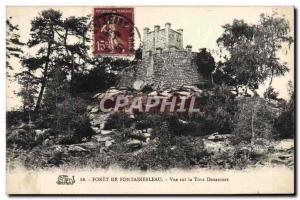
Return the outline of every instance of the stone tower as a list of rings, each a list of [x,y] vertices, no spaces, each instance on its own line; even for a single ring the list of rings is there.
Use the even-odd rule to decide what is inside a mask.
[[[139,60],[136,65],[131,66],[125,69],[122,73],[119,85],[120,86],[132,87],[133,83],[137,80],[143,81],[154,89],[160,89],[185,86],[189,85],[200,86],[207,83],[207,80],[198,72],[195,60],[198,52],[192,52],[192,46],[188,45],[183,49],[183,29],[173,30],[170,23],[166,23],[165,28],[161,29],[159,25],[155,25],[153,32],[148,28],[144,28],[142,60]]]
[[[175,31],[175,30],[171,29],[171,23],[166,23],[164,28],[162,30],[159,25],[155,25],[153,31],[150,31],[150,29],[146,27],[145,29],[144,27],[143,42],[143,55],[145,55],[150,52],[148,51],[154,52],[157,50],[165,51],[174,50],[183,50],[183,29],[179,29]]]

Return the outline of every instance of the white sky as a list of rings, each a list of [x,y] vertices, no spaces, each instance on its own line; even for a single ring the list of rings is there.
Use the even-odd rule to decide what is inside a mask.
[[[250,23],[257,23],[260,14],[265,13],[270,14],[274,11],[281,15],[284,15],[290,22],[292,36],[294,32],[293,23],[294,25],[293,7],[135,7],[135,23],[142,35],[143,27],[148,27],[152,30],[155,25],[160,25],[163,29],[165,22],[170,22],[173,29],[183,28],[183,39],[184,46],[191,43],[194,51],[198,51],[199,48],[205,48],[217,51],[218,49],[216,42],[217,39],[223,32],[222,26],[227,23],[231,23],[235,19],[244,19],[245,22]],[[13,17],[13,23],[18,24],[20,29],[21,41],[25,42],[29,40],[30,26],[30,21],[42,10],[50,8],[51,7],[7,7],[6,17],[10,16]],[[279,54],[281,61],[286,61],[291,71],[283,77],[275,78],[273,82],[273,86],[279,93],[279,97],[284,98],[288,98],[287,87],[288,80],[294,80],[294,45],[292,45],[287,55],[281,53]],[[56,7],[52,6],[51,8],[58,9],[63,13],[63,17],[88,15],[93,13],[93,7]],[[20,106],[20,101],[16,96],[13,91],[19,88],[16,83],[8,82],[7,85],[7,109],[10,110]],[[267,84],[259,88],[258,92],[262,94],[266,88]],[[16,69],[17,71],[19,64],[15,63]],[[217,55],[214,59],[218,60]],[[30,53],[28,50],[26,53]]]

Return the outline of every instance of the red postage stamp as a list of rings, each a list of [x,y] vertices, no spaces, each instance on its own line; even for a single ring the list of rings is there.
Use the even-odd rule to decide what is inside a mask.
[[[133,55],[134,51],[134,8],[122,8],[114,7],[112,8],[94,8],[94,55],[121,56],[129,56]]]

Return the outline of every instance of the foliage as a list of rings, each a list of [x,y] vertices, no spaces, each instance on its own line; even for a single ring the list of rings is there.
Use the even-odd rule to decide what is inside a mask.
[[[139,123],[137,125],[155,129],[159,128],[165,122],[169,128],[169,130],[171,135],[180,136],[202,136],[218,132],[221,134],[228,134],[232,132],[233,127],[232,127],[234,115],[236,111],[236,102],[234,101],[234,97],[228,89],[216,86],[213,90],[213,94],[209,95],[205,98],[201,98],[201,114],[186,116],[179,116],[175,114],[142,114],[138,115],[135,121]],[[156,132],[154,131],[153,135],[155,136]]]
[[[219,63],[216,72],[216,76],[217,82],[226,84],[235,87],[238,95],[240,87],[246,87],[245,93],[247,94],[247,89],[255,90],[262,83],[268,78],[270,78],[270,86],[274,76],[282,76],[289,70],[285,63],[281,63],[277,54],[283,48],[285,43],[291,44],[293,40],[289,33],[290,30],[288,21],[275,13],[271,16],[265,15],[260,15],[260,20],[257,24],[253,25],[248,24],[242,20],[234,20],[232,24],[227,24],[223,26],[224,32],[220,38],[216,41],[221,48],[226,50],[226,54],[222,63]]]
[[[48,79],[48,84],[47,89],[45,93],[41,112],[45,115],[52,113],[59,105],[62,102],[70,95],[70,84],[66,79],[67,74],[61,69],[56,69],[53,73],[52,77]]]
[[[277,100],[278,95],[279,93],[275,91],[275,89],[273,87],[269,86],[266,90],[263,95],[264,95],[264,98],[268,99]]]
[[[199,128],[197,123],[193,122],[187,122],[183,123],[178,116],[170,114],[150,114],[146,113],[148,114],[142,114],[138,115],[135,121],[135,125],[137,129],[142,129],[151,128],[155,129],[152,135],[152,138],[160,136],[156,134],[161,133],[160,128],[160,127],[164,125],[168,126],[168,129],[171,135],[179,136],[182,135],[193,135],[195,131],[198,127]]]
[[[62,41],[60,45],[63,47],[58,51],[58,55],[55,59],[55,65],[60,66],[70,77],[70,91],[72,95],[74,93],[73,88],[73,78],[76,73],[81,73],[87,68],[88,64],[92,64],[91,58],[89,56],[88,51],[90,47],[86,42],[90,42],[92,40],[86,35],[91,29],[91,25],[92,21],[90,16],[89,16],[76,17],[72,16],[67,18],[62,21],[62,32],[58,33]],[[72,40],[69,39],[72,38]]]
[[[157,146],[154,150],[154,148],[146,155],[143,154],[138,157],[138,165],[143,169],[156,168],[154,167],[166,169],[170,167],[171,163],[177,162],[176,161],[176,157],[174,160],[174,155],[175,154],[171,155],[172,136],[169,131],[168,129],[168,125],[166,123],[162,123],[159,127],[159,128],[154,130],[154,134],[158,137],[158,141]],[[158,164],[153,164],[156,163]]]
[[[35,134],[33,130],[26,130],[26,133],[21,133],[17,131],[19,130],[13,130],[12,132],[7,135],[7,138],[6,143],[7,141],[7,146],[11,148],[12,147],[14,146],[18,148],[25,149],[31,149],[38,144],[37,143],[35,140]]]
[[[26,117],[28,117],[26,114],[24,117],[24,113],[20,111],[7,111],[6,114],[6,126],[9,127],[17,125],[20,121],[24,120],[25,122],[25,119],[28,120]]]
[[[94,133],[90,126],[89,119],[86,113],[86,105],[83,100],[77,97],[68,97],[60,103],[54,111],[52,120],[50,128],[54,134],[63,136],[65,138],[64,143],[80,143],[83,137],[90,138]]]
[[[289,70],[285,62],[281,63],[277,53],[281,50],[285,50],[287,53],[287,49],[284,49],[284,45],[287,44],[289,48],[293,42],[293,38],[290,34],[290,27],[289,22],[286,18],[279,16],[275,11],[272,15],[260,14],[260,20],[257,26],[257,30],[255,34],[254,41],[257,45],[256,47],[260,56],[259,57],[261,63],[263,64],[268,77],[270,77],[270,81],[269,85],[271,85],[274,77],[279,76],[283,76]]]
[[[53,74],[58,67],[66,73],[70,78],[70,83],[72,86],[74,73],[84,70],[89,60],[87,52],[89,47],[84,43],[90,41],[86,36],[90,26],[90,19],[88,16],[80,17],[70,17],[63,20],[61,12],[53,9],[49,9],[43,11],[36,17],[31,22],[30,38],[27,44],[28,47],[34,49],[36,52],[34,56],[28,56],[23,59],[23,67],[29,70],[23,70],[26,71],[30,71],[31,74],[42,74],[38,77],[32,76],[31,78],[33,82],[38,82],[39,88],[39,92],[34,110],[38,113],[47,86],[48,80],[52,78]],[[67,43],[67,42],[71,36],[73,43]],[[41,73],[35,73],[37,72],[43,72]],[[21,76],[17,78],[23,78]]]
[[[198,71],[206,78],[210,78],[213,71],[214,71],[215,67],[215,62],[213,57],[210,52],[207,52],[206,48],[200,49],[200,51],[201,52],[197,53],[196,60],[196,64],[198,68]]]
[[[107,120],[104,128],[105,130],[110,129],[117,129],[128,128],[130,127],[132,123],[132,119],[128,116],[128,114],[121,112],[117,112],[112,114],[111,114],[109,118]]]
[[[272,139],[274,116],[276,115],[272,111],[268,104],[265,100],[258,97],[253,97],[251,98],[247,97],[245,98],[240,98],[236,101],[238,101],[238,110],[234,117],[234,121],[233,134],[235,134],[238,143],[242,141],[247,142],[251,142],[255,140],[253,139],[259,138]]]
[[[11,21],[12,19],[12,17],[10,17],[6,19],[6,68],[12,70],[13,68],[13,67],[9,61],[10,59],[14,58],[21,59],[23,52],[22,48],[24,45],[24,43],[20,41],[20,36],[18,33],[19,29],[18,25],[13,25]]]
[[[36,95],[38,92],[38,82],[35,80],[35,76],[29,68],[26,68],[26,66],[24,66],[24,70],[22,72],[15,75],[18,79],[18,83],[21,85],[21,90],[16,94],[21,97],[21,99],[23,106],[23,110],[24,116],[25,114],[30,122],[32,117],[31,115],[33,112],[36,96]]]
[[[290,90],[289,88],[290,95],[290,99],[287,105],[283,111],[277,119],[276,118],[275,127],[276,133],[278,134],[279,138],[294,138],[295,136],[295,95],[293,87],[293,86],[290,82]]]
[[[107,57],[102,57],[100,58],[96,58],[91,61],[93,63],[94,67],[86,73],[80,73],[74,74],[72,87],[72,91],[75,93],[90,92],[97,92],[105,90],[112,86],[116,85],[117,81],[117,76],[123,68],[128,67],[130,64],[129,60],[125,59],[115,59]]]
[[[134,60],[137,61],[142,60],[142,48],[137,48],[139,49],[135,50],[135,55]]]
[[[283,111],[276,121],[275,127],[279,138],[294,138],[295,136],[295,115],[294,110],[286,110],[284,111]]]
[[[200,104],[201,111],[200,113],[190,117],[186,119],[187,123],[182,126],[182,128],[176,127],[177,130],[182,130],[183,133],[190,135],[198,136],[202,136],[210,134],[217,132],[221,134],[230,134],[233,128],[232,123],[233,125],[233,120],[236,110],[236,104],[235,97],[227,87],[216,86],[212,90],[211,94],[209,94],[204,98],[201,99],[201,106]]]
[[[136,167],[144,170],[151,169],[160,169],[181,168],[185,168],[197,165],[199,160],[204,160],[205,153],[203,149],[203,143],[196,143],[194,137],[189,137],[183,136],[179,137],[175,136],[170,132],[170,128],[168,124],[164,122],[160,126],[160,127],[154,130],[157,137],[155,148],[153,147],[137,156],[137,165]]]
[[[87,115],[86,110],[87,105],[84,100],[78,97],[71,97],[70,92],[69,82],[67,82],[65,78],[66,74],[64,71],[57,69],[53,76],[49,82],[45,95],[45,98],[43,102],[43,106],[40,115],[43,121],[48,123],[40,126],[42,126],[51,128],[52,134],[63,136],[64,143],[75,143],[80,142],[83,137],[89,138],[93,133],[92,129],[90,127],[89,120]]]
[[[230,78],[228,80],[224,79],[225,84],[233,86],[237,88],[237,91],[240,86],[245,86],[253,90],[258,88],[258,85],[263,82],[265,78],[265,74],[258,70],[259,66],[259,62],[258,62],[255,48],[253,46],[253,40],[255,29],[255,25],[249,25],[242,20],[234,20],[232,24],[233,25],[227,24],[223,26],[225,30],[223,34],[217,41],[218,45],[225,48],[228,51],[229,57],[225,56],[225,61],[223,65],[219,65],[219,73],[222,72],[226,75],[223,75]]]
[[[42,70],[42,76],[35,79],[38,81],[41,86],[40,89],[35,108],[35,111],[38,111],[43,97],[44,92],[48,79],[48,77],[51,72],[51,68],[55,67],[52,62],[54,58],[54,53],[58,48],[55,43],[57,36],[57,32],[61,30],[60,23],[61,25],[61,19],[62,13],[58,11],[52,9],[48,9],[50,10],[45,10],[40,13],[37,17],[32,20],[31,25],[31,29],[30,38],[27,44],[28,48],[38,48],[37,52],[34,56],[30,56],[24,59],[23,63],[26,63],[26,67],[31,71],[35,72],[37,70]]]

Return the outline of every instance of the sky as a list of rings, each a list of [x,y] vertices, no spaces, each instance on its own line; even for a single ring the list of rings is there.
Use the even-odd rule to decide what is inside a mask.
[[[142,34],[144,27],[148,27],[153,30],[154,25],[160,25],[163,29],[166,22],[171,23],[174,30],[181,28],[183,29],[183,45],[193,45],[193,51],[197,51],[201,48],[206,48],[213,52],[219,51],[216,41],[219,36],[224,32],[222,26],[228,23],[232,23],[233,19],[243,19],[246,23],[254,24],[258,22],[261,13],[270,14],[276,12],[289,20],[291,29],[291,35],[294,35],[294,12],[293,7],[217,7],[210,7],[206,6],[200,7],[190,7],[186,6],[176,7],[165,7],[157,6],[155,7],[134,7],[134,19],[135,25]],[[93,7],[32,7],[27,6],[25,7],[7,7],[6,12],[6,17],[12,17],[12,22],[19,25],[20,31],[20,40],[24,42],[28,41],[30,35],[31,20],[35,17],[43,10],[51,8],[59,10],[63,13],[63,18],[71,16],[81,16],[93,14]],[[280,98],[288,99],[287,85],[289,80],[294,81],[294,43],[289,50],[285,48],[277,54],[282,62],[287,62],[290,71],[285,76],[281,77],[275,78],[272,85],[279,93]],[[7,81],[7,104],[7,110],[12,110],[21,106],[21,101],[14,93],[20,89],[16,81]],[[258,89],[258,93],[262,95],[268,85],[268,81]],[[17,60],[12,60],[13,65],[15,66],[14,73],[20,70],[20,65]],[[24,49],[26,54],[30,54],[32,51]],[[219,56],[214,54],[215,59],[218,60]],[[134,45],[138,47],[138,41]],[[286,50],[288,50],[286,55]]]

